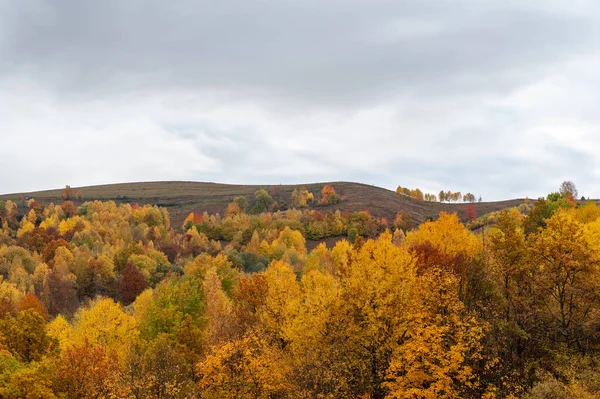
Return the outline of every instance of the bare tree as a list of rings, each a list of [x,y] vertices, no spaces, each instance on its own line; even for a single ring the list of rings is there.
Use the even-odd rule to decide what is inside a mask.
[[[566,196],[569,195],[573,198],[577,198],[578,195],[578,191],[575,185],[572,181],[564,181],[561,185],[559,191],[562,196]]]

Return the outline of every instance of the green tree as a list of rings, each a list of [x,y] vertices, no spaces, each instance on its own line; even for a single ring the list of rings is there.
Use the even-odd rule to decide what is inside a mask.
[[[273,198],[269,195],[267,191],[263,189],[257,190],[254,195],[255,197],[255,203],[253,207],[253,213],[260,213],[268,211],[273,203]]]

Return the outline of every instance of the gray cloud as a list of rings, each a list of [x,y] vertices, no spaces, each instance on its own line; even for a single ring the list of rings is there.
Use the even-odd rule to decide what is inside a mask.
[[[583,194],[600,196],[593,183],[600,170],[594,156],[600,147],[596,106],[598,99],[598,5],[591,0],[561,1],[439,0],[217,1],[41,1],[15,2],[0,0],[0,133],[0,165],[14,172],[0,175],[0,192],[133,180],[185,179],[246,183],[278,183],[329,180],[360,180],[394,189],[397,184],[416,186],[435,192],[443,188],[477,192],[490,199],[541,194],[555,188],[564,177],[577,181]]]

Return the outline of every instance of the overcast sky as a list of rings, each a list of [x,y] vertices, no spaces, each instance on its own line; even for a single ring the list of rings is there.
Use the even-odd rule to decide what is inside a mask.
[[[166,1],[0,0],[0,193],[132,181],[183,180],[268,184],[347,180],[394,188],[400,185],[436,192],[442,189],[470,191],[489,200],[528,196],[536,197],[557,189],[562,180],[574,180],[582,195],[600,197],[600,3],[595,0],[272,0]]]

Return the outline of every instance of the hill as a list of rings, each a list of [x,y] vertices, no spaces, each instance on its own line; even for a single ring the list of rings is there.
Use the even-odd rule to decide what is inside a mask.
[[[338,194],[343,197],[343,201],[336,205],[314,207],[324,212],[338,210],[350,212],[368,210],[375,216],[387,218],[391,222],[399,211],[411,212],[415,223],[421,223],[429,217],[436,217],[441,211],[456,212],[462,217],[468,204],[462,203],[454,204],[417,201],[384,188],[354,182],[329,182],[295,185],[239,185],[199,182],[166,181],[168,182],[141,182],[79,187],[72,187],[76,191],[82,191],[83,200],[74,202],[79,203],[92,200],[112,200],[118,203],[127,203],[150,204],[166,207],[170,214],[174,226],[179,226],[190,212],[222,213],[228,204],[237,196],[244,196],[252,203],[254,193],[260,189],[265,189],[277,201],[284,201],[288,203],[294,188],[306,187],[318,200],[322,186],[329,184],[333,186]],[[32,197],[44,205],[52,202],[61,204],[63,189],[0,195],[0,200],[12,200],[21,205],[23,197]],[[504,201],[474,203],[477,214],[481,215],[522,204],[522,198]]]

